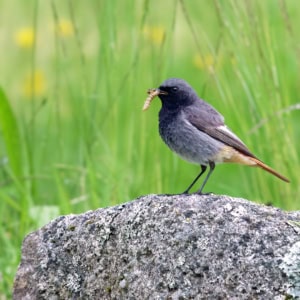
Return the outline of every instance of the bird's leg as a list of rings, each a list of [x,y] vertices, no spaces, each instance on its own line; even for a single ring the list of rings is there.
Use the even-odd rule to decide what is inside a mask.
[[[206,170],[208,168],[204,165],[201,165],[201,171],[193,181],[190,185],[182,194],[188,194],[190,189],[192,188],[192,187],[197,181]]]
[[[198,194],[202,195],[202,191],[209,178],[215,167],[215,163],[213,162],[209,162],[209,165],[210,169],[201,187],[197,193]]]

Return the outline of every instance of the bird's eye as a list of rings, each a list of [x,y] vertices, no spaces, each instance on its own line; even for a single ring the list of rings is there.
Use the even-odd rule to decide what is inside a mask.
[[[178,91],[178,87],[172,87],[172,92],[177,92]]]

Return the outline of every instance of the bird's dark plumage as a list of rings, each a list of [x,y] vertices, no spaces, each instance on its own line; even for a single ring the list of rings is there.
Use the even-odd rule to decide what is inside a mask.
[[[251,166],[258,166],[262,168],[283,180],[288,182],[288,179],[266,165],[253,155],[247,147],[224,123],[224,117],[215,109],[211,105],[200,99],[194,90],[188,83],[181,79],[175,78],[171,78],[163,82],[158,89],[151,89],[149,93],[150,94],[144,106],[144,110],[148,108],[153,98],[158,95],[162,103],[162,107],[159,113],[159,131],[162,138],[169,147],[181,157],[191,162],[201,164],[201,172],[185,192],[188,192],[193,185],[205,171],[208,165],[210,170],[199,191],[201,194],[203,188],[214,168],[216,163],[229,162],[239,163]]]

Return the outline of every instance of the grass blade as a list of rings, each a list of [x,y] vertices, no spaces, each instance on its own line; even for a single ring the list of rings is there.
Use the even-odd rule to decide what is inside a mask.
[[[16,118],[14,114],[8,99],[5,94],[2,88],[0,86],[0,127],[5,147],[9,165],[15,177],[20,178],[22,175],[22,147],[20,139],[20,135]]]

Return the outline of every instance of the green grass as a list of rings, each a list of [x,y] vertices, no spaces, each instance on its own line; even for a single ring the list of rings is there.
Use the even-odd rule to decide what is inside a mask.
[[[157,116],[160,104],[157,99],[145,114],[141,110],[148,88],[157,86],[167,77],[182,77],[192,84],[198,93],[225,116],[227,125],[239,136],[259,158],[289,178],[291,183],[287,184],[259,169],[233,165],[219,165],[206,186],[206,191],[243,197],[262,203],[269,203],[287,210],[300,208],[298,178],[299,170],[299,108],[293,105],[299,103],[299,38],[297,34],[300,23],[300,12],[297,1],[272,0],[232,1],[87,1],[26,1],[18,3],[6,0],[1,3],[0,17],[3,29],[0,34],[1,53],[0,96],[0,212],[1,218],[0,241],[0,299],[10,297],[13,279],[20,257],[20,247],[24,236],[61,214],[78,213],[127,201],[148,193],[181,193],[199,172],[199,167],[191,165],[179,159],[162,143],[157,131]],[[23,42],[15,43],[16,33],[28,26],[34,31],[36,39],[26,48]],[[66,20],[62,34],[55,29],[62,20]]]

